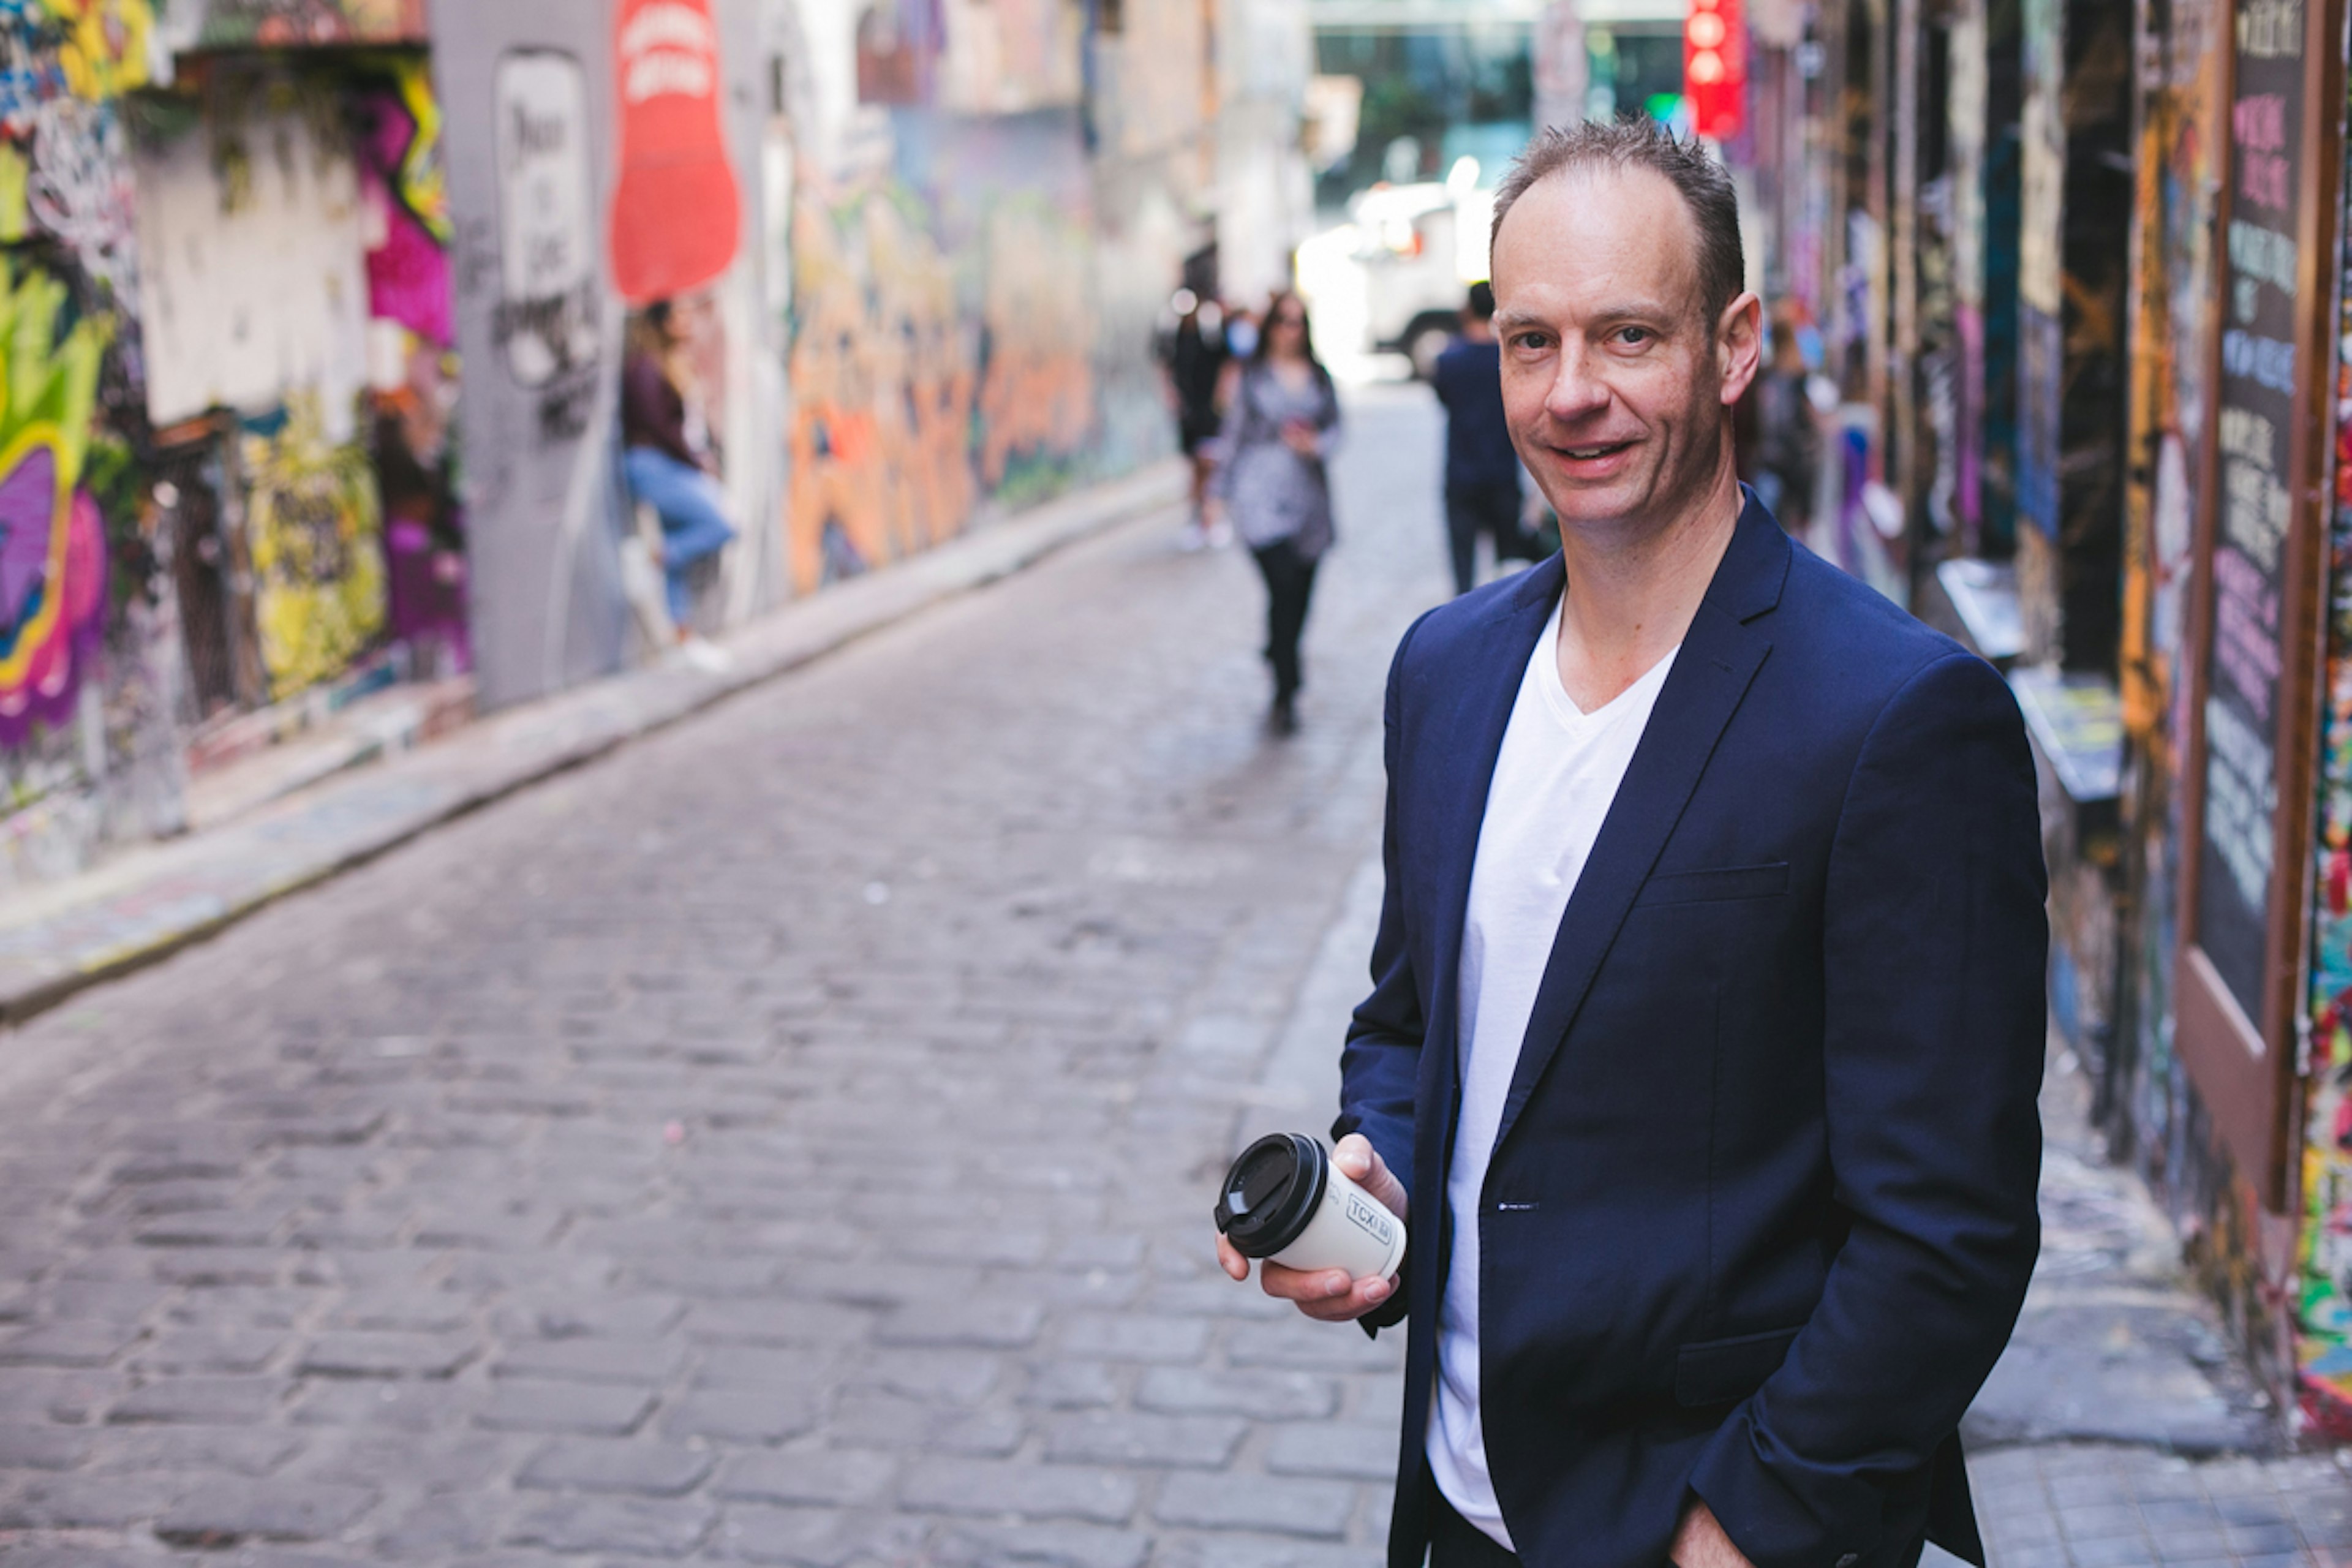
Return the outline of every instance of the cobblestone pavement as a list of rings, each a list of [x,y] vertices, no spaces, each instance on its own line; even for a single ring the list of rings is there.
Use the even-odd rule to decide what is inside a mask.
[[[1380,686],[1396,635],[1443,587],[1433,411],[1417,390],[1361,394],[1339,476],[1344,542],[1318,590],[1300,737],[1265,736],[1255,578],[1244,556],[1177,554],[1172,517],[1122,529],[470,818],[0,1039],[0,1559],[29,1565],[187,1562],[257,1568],[388,1562],[510,1568],[626,1568],[682,1560],[817,1564],[1067,1564],[1076,1568],[1369,1568],[1383,1529],[1397,1399],[1396,1344],[1307,1325],[1214,1272],[1206,1222],[1213,1177],[1243,1128],[1323,1122],[1338,1017],[1360,968],[1363,860],[1378,828]],[[2233,1562],[2271,1563],[2266,1508],[2316,1549],[2344,1540],[2324,1460],[2182,1462],[2140,1448],[2039,1444],[1988,1452],[1976,1466],[2000,1568],[2139,1562],[2194,1538],[2179,1508],[2200,1498]]]
[[[1380,690],[1395,637],[1443,589],[1433,415],[1418,389],[1360,401],[1339,479],[1343,542],[1319,586],[1299,737],[1266,737],[1256,574],[1242,553],[1178,554],[1173,515],[1123,529],[468,819],[0,1040],[0,1552],[12,1564],[191,1560],[272,1567],[383,1560],[509,1566],[697,1560],[798,1563],[1363,1564],[1382,1529],[1396,1407],[1395,1346],[1309,1326],[1214,1271],[1208,1217],[1215,1176],[1307,964],[1378,826]]]

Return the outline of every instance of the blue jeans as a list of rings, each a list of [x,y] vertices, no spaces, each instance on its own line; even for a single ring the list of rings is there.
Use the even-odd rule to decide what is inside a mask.
[[[673,623],[682,629],[688,626],[692,607],[687,573],[693,564],[717,552],[737,536],[725,514],[722,492],[709,474],[653,447],[631,447],[625,453],[625,472],[636,500],[654,507],[659,516],[664,534],[664,564],[668,607]]]

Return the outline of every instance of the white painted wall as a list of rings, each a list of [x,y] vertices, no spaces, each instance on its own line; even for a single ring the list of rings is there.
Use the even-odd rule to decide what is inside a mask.
[[[163,426],[223,405],[247,413],[265,413],[298,389],[319,393],[332,438],[347,440],[368,363],[364,215],[352,162],[342,149],[323,143],[301,115],[256,112],[240,132],[249,179],[233,205],[209,130],[198,129],[162,149],[142,149],[136,165],[149,417]]]

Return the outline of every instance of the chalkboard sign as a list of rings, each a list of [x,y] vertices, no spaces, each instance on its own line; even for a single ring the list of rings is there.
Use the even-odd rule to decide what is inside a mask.
[[[2238,0],[2234,12],[2237,66],[2231,111],[2231,214],[2226,240],[2228,288],[2219,391],[2217,519],[2210,576],[2211,619],[2202,718],[2205,752],[2196,921],[2196,942],[2257,1032],[2263,1025],[2269,960],[2268,919],[2275,866],[2283,589],[2292,505],[2289,468],[2304,316],[2296,297],[2305,138],[2304,0]]]

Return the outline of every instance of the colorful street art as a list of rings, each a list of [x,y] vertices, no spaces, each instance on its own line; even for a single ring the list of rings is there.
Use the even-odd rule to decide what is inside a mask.
[[[247,532],[255,579],[255,614],[272,697],[279,699],[341,673],[385,629],[387,606],[377,482],[362,447],[329,440],[317,395],[305,393],[289,397],[281,425],[245,437],[243,459],[247,493]]]
[[[2337,438],[2330,524],[2329,600],[2311,973],[2311,1052],[2304,1163],[2300,1311],[2300,1403],[2305,1420],[2334,1441],[2352,1440],[2352,295],[2345,295],[2334,427]],[[2342,263],[2352,279],[2352,246]]]
[[[425,0],[200,0],[205,15],[198,35],[198,47],[208,49],[326,47],[362,44],[424,43],[428,39]]]
[[[131,182],[116,100],[121,92],[146,84],[153,16],[146,0],[0,0],[0,244],[43,237],[60,243],[90,274],[127,298],[135,274]]]
[[[1097,404],[1093,365],[1097,332],[1090,290],[1070,287],[1070,279],[1090,276],[1093,262],[1085,234],[1037,201],[1000,205],[989,216],[983,313],[986,365],[980,395],[981,474],[990,491],[1004,491],[1021,463],[1052,483],[1095,434]],[[1009,500],[1028,487],[1015,486]]]
[[[787,512],[787,562],[794,591],[804,592],[938,543],[963,527],[979,496],[969,447],[978,379],[971,334],[959,312],[954,271],[902,194],[872,193],[835,211],[806,191],[800,196],[793,228],[796,316],[789,371],[793,397],[789,439],[791,479]]]
[[[100,647],[106,596],[107,552],[101,513],[81,482],[109,326],[100,319],[69,320],[68,291],[62,283],[43,274],[0,262],[0,343],[6,345],[7,371],[0,382],[0,749],[20,746],[37,727],[59,728],[69,718]]]
[[[394,321],[436,347],[447,348],[453,340],[448,247],[453,237],[442,144],[442,120],[426,60],[412,58],[389,63],[383,84],[362,90],[360,104],[363,127],[358,156],[362,195],[374,216],[366,260],[371,317]]]

